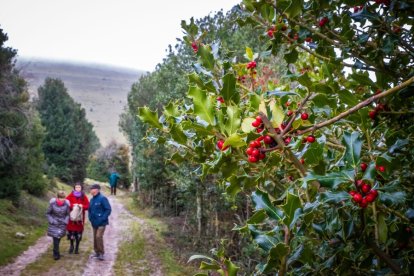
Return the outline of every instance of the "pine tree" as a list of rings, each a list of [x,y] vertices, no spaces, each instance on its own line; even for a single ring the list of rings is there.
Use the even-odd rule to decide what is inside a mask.
[[[86,167],[89,156],[96,149],[99,144],[98,139],[94,131],[91,123],[87,121],[84,109],[71,98],[66,89],[63,82],[58,79],[47,78],[43,86],[39,87],[38,92],[39,97],[38,108],[41,115],[42,124],[46,127],[47,133],[43,144],[43,148],[48,165],[54,165],[56,168],[56,176],[67,182],[83,181],[86,175]]]
[[[21,189],[25,189],[34,194],[42,194],[46,188],[46,183],[43,177],[42,167],[44,162],[44,156],[41,149],[41,142],[43,138],[44,132],[39,122],[39,117],[37,111],[32,108],[27,90],[27,85],[24,79],[20,77],[19,73],[15,68],[14,61],[17,51],[4,45],[8,38],[1,28],[0,28],[0,198],[10,198],[14,200],[18,199]]]

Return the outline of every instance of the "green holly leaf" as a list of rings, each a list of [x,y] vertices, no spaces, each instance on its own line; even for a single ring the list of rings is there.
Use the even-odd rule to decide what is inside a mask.
[[[309,145],[310,146],[306,145],[307,148],[306,151],[302,157],[303,157],[308,165],[315,165],[319,164],[320,161],[324,159],[323,153],[324,145],[325,144],[317,143],[313,143]]]
[[[180,144],[185,145],[187,141],[187,137],[184,133],[181,127],[175,124],[171,126],[170,131],[171,136],[174,140],[175,141]]]
[[[193,99],[194,107],[194,113],[202,119],[211,125],[216,125],[216,120],[214,114],[214,108],[215,108],[211,100],[207,95],[206,92],[195,86],[191,86],[189,89],[188,93],[188,97],[192,98]]]
[[[345,183],[352,183],[354,178],[354,170],[347,170],[349,171],[343,170],[345,171],[336,172],[328,173],[330,174],[320,175],[314,174],[313,172],[309,172],[304,179],[304,182],[307,183],[310,181],[316,180],[320,183],[322,187],[328,187],[326,188],[336,189],[340,184]]]
[[[290,4],[284,12],[289,18],[293,18],[300,14],[302,12],[303,6],[303,0],[289,0]]]
[[[273,127],[280,127],[283,121],[285,116],[284,112],[282,108],[277,101],[272,100],[270,103],[271,107],[272,116],[271,121]]]
[[[239,269],[239,267],[238,267],[233,263],[229,260],[228,259],[224,261],[224,263],[226,267],[227,270],[227,274],[225,275],[232,276],[237,276],[237,272]]]
[[[253,121],[255,121],[255,118],[246,118],[244,119],[243,120],[242,125],[241,127],[243,132],[248,133],[249,133],[256,129],[256,128],[252,126]]]
[[[263,209],[261,209],[253,214],[247,221],[248,224],[257,224],[261,223],[267,218],[266,211]]]
[[[206,83],[204,83],[204,82],[197,73],[194,72],[188,75],[189,82],[189,86],[198,86],[200,89],[205,90],[212,92],[216,92],[216,89],[211,81],[211,80]]]
[[[381,243],[385,243],[387,241],[388,235],[388,227],[386,222],[386,218],[384,214],[383,213],[379,213],[378,218],[378,228],[379,240]]]
[[[242,137],[235,133],[234,133],[226,139],[224,145],[223,143],[223,147],[230,146],[235,148],[242,147],[246,146],[246,142],[242,139]]]
[[[345,164],[354,168],[355,168],[359,165],[360,161],[360,157],[362,145],[362,140],[361,140],[359,132],[354,131],[352,134],[348,132],[344,132],[343,139],[343,143],[346,147],[346,152],[345,150],[343,161],[344,159]]]
[[[220,93],[226,102],[229,102],[231,99],[234,103],[238,104],[240,100],[240,96],[239,94],[236,90],[236,79],[234,75],[235,74],[229,73],[223,77],[223,86],[220,92]]]
[[[328,192],[328,191],[320,194],[321,201],[328,203],[338,203],[342,201],[349,200],[350,198],[350,197],[349,193],[343,191],[337,192]]]
[[[280,207],[284,210],[285,215],[285,219],[283,221],[285,225],[289,226],[290,229],[292,225],[291,225],[294,220],[295,216],[295,212],[302,207],[301,204],[299,197],[293,194],[289,193],[288,192],[286,199],[286,204]]]
[[[200,58],[201,63],[205,68],[209,70],[213,70],[215,65],[215,61],[211,49],[209,45],[200,45],[197,54]]]
[[[252,196],[251,197],[256,210],[264,209],[269,217],[274,219],[277,220],[281,220],[283,216],[283,215],[282,211],[277,209],[270,201],[268,193],[262,191],[258,189],[252,194]]]
[[[240,109],[236,106],[228,106],[226,110],[227,115],[227,119],[225,125],[225,129],[227,134],[230,135],[237,132],[240,128],[241,122],[241,113]]]
[[[138,110],[138,116],[142,122],[148,123],[154,127],[159,128],[157,129],[162,129],[162,126],[160,122],[159,123],[158,115],[156,112],[152,112],[149,108],[145,106],[146,107],[140,107]]]

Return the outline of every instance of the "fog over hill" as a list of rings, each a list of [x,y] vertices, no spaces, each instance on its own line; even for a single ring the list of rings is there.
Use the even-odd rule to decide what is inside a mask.
[[[121,132],[118,125],[119,117],[127,103],[127,95],[130,90],[133,83],[138,81],[140,76],[145,72],[130,69],[103,65],[80,63],[74,63],[63,61],[54,61],[38,59],[20,58],[17,61],[17,67],[20,71],[22,76],[29,82],[29,91],[32,96],[36,98],[38,87],[44,84],[44,80],[48,77],[61,79],[64,83],[71,97],[85,109],[87,118],[93,125],[102,145],[106,145],[110,141],[114,139],[125,144],[126,139]]]

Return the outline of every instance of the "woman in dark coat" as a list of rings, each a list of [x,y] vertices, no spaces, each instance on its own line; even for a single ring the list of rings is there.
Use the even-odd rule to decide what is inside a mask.
[[[55,260],[61,259],[60,258],[59,246],[61,238],[65,236],[66,232],[66,227],[68,223],[69,219],[70,209],[70,205],[69,201],[65,199],[65,191],[59,191],[56,198],[52,198],[48,207],[46,215],[49,223],[48,228],[47,234],[53,238],[53,256]]]
[[[70,241],[70,246],[69,253],[72,254],[72,253],[79,254],[79,244],[82,238],[82,234],[84,229],[85,216],[85,212],[89,207],[89,202],[88,198],[83,191],[83,187],[80,183],[76,183],[72,192],[68,195],[66,199],[70,202],[70,210],[73,210],[74,206],[79,205],[82,209],[82,221],[75,221],[69,220],[67,227],[68,234],[68,238]]]

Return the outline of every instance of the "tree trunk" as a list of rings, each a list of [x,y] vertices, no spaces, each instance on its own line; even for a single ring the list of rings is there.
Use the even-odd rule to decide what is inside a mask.
[[[197,233],[200,240],[203,237],[205,228],[204,230],[203,215],[204,212],[203,207],[203,186],[201,182],[202,181],[197,180],[197,185],[196,202],[197,206],[196,210],[197,224]]]

